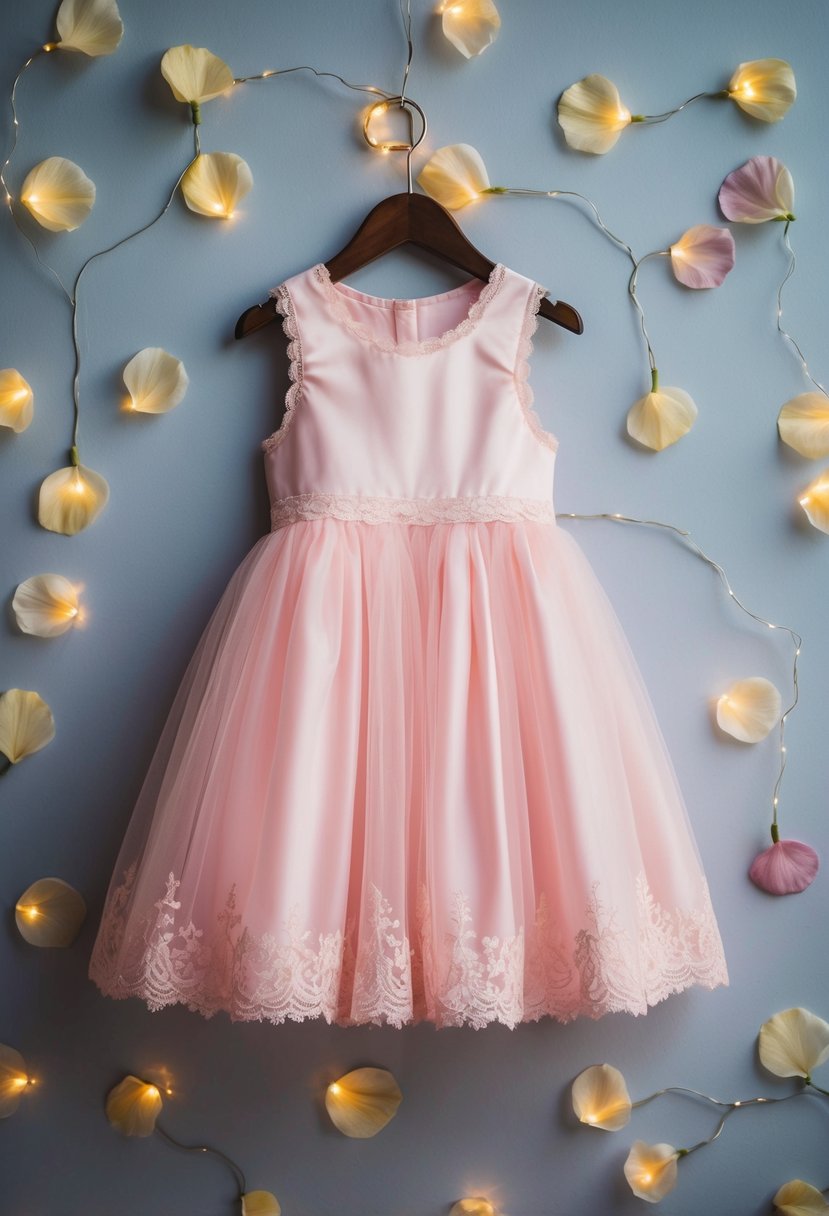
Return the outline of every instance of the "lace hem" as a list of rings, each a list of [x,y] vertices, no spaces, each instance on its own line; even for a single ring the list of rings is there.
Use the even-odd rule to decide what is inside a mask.
[[[297,520],[311,520],[327,517],[372,523],[399,522],[418,524],[431,524],[443,522],[469,522],[535,520],[556,523],[556,516],[552,500],[490,495],[483,496],[400,498],[312,492],[274,500],[271,506],[271,529],[275,530]]]
[[[262,441],[261,447],[264,452],[271,451],[283,441],[291,423],[303,383],[303,363],[301,342],[292,299],[287,286],[283,283],[268,294],[275,299],[277,311],[281,313],[283,330],[288,340],[287,351],[289,359],[289,387],[286,393],[283,417],[279,428]]]
[[[359,338],[387,352],[407,356],[425,355],[446,347],[472,331],[477,325],[485,309],[498,292],[504,280],[506,268],[501,262],[495,264],[482,290],[472,304],[466,316],[457,325],[440,335],[419,341],[398,342],[376,335],[366,326],[356,320],[347,309],[342,296],[337,290],[324,263],[320,263],[312,268],[316,278],[335,317],[343,327]]]
[[[695,983],[710,988],[729,983],[720,938],[705,878],[701,878],[694,909],[665,909],[655,901],[643,872],[635,883],[636,938],[617,926],[617,912],[606,909],[595,883],[585,911],[584,927],[566,944],[553,923],[546,893],[541,894],[533,923],[508,936],[481,935],[474,922],[469,895],[459,889],[453,896],[450,923],[434,933],[427,887],[421,884],[416,904],[414,945],[401,928],[402,915],[373,883],[357,935],[353,921],[327,934],[303,926],[297,906],[287,919],[281,941],[272,933],[253,934],[238,911],[235,882],[211,930],[176,916],[182,903],[174,898],[180,882],[171,872],[163,895],[129,938],[125,937],[137,862],[132,863],[107,905],[90,960],[89,976],[104,995],[119,999],[137,995],[153,1012],[178,1002],[208,1018],[222,1010],[234,1021],[265,1020],[273,1023],[319,1017],[337,1025],[386,1024],[398,1027],[427,1020],[439,1027],[468,1025],[476,1029],[497,1021],[511,1027],[549,1015],[563,1023],[584,1015],[595,1019],[611,1012],[646,1013],[649,1007]]]
[[[528,298],[519,340],[515,370],[515,382],[522,414],[530,429],[539,442],[556,452],[560,443],[554,434],[545,430],[541,421],[537,414],[532,408],[534,393],[528,379],[530,369],[529,360],[533,347],[532,338],[538,328],[538,312],[542,298],[547,294],[547,289],[536,283],[532,287]]]

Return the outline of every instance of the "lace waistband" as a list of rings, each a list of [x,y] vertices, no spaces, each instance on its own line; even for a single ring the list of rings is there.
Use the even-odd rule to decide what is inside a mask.
[[[508,521],[527,520],[556,522],[553,500],[497,495],[405,498],[338,494],[313,492],[276,499],[271,506],[271,527],[275,530],[297,520],[312,520],[325,517],[374,523],[395,522],[426,524],[446,522]]]

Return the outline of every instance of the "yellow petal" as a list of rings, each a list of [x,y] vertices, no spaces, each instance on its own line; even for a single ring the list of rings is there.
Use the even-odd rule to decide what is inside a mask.
[[[55,736],[55,726],[53,716],[49,707],[35,691],[12,688],[0,694],[0,750],[13,764],[45,747]]]
[[[829,398],[821,392],[812,391],[797,395],[783,405],[778,416],[778,429],[782,441],[807,458],[814,459],[829,456]]]
[[[161,71],[171,88],[176,100],[189,103],[206,101],[219,95],[232,86],[234,78],[229,66],[206,48],[197,48],[187,44],[168,49],[161,59]]]
[[[652,1145],[637,1140],[632,1146],[624,1167],[625,1176],[634,1194],[638,1197],[652,1203],[658,1202],[675,1187],[677,1179],[677,1166],[678,1152],[672,1145],[663,1143]]]
[[[0,1119],[7,1117],[14,1113],[22,1095],[29,1083],[25,1062],[21,1054],[15,1049],[0,1043]]]
[[[617,141],[621,133],[631,122],[631,112],[623,105],[617,88],[610,80],[599,74],[591,74],[564,91],[558,103],[558,119],[568,145],[580,151],[597,154],[606,153]]]
[[[129,1075],[109,1092],[106,1101],[106,1115],[111,1124],[125,1135],[144,1137],[154,1132],[156,1120],[162,1108],[162,1100],[158,1088],[132,1075]]]
[[[728,94],[745,112],[758,119],[768,122],[778,122],[786,113],[796,98],[796,81],[791,65],[783,59],[768,58],[739,64],[728,85]]]
[[[470,58],[483,52],[496,39],[501,23],[500,16],[493,0],[445,0],[440,10],[442,14],[442,29],[445,36],[465,57]]]
[[[764,1067],[775,1075],[783,1077],[793,1076],[808,1077],[814,1068],[829,1059],[829,1023],[803,1008],[796,1007],[778,1013],[764,1023],[759,1032],[759,1056]]]
[[[468,1197],[455,1202],[450,1211],[449,1216],[498,1216],[497,1209],[486,1199],[482,1197]]]
[[[717,701],[716,716],[720,729],[742,742],[755,743],[765,738],[780,720],[782,705],[780,692],[773,683],[762,677],[751,677],[734,683]]]
[[[478,198],[481,192],[489,187],[490,183],[484,162],[475,148],[467,144],[456,144],[442,147],[433,154],[416,179],[426,193],[448,209],[458,209]]]
[[[131,408],[138,412],[161,413],[170,410],[181,401],[186,392],[189,380],[182,362],[160,347],[148,347],[137,353],[124,368],[123,378],[131,396]]]
[[[60,40],[57,44],[58,48],[78,51],[93,57],[110,54],[116,50],[123,36],[124,26],[115,0],[63,0],[57,13],[56,24]]]
[[[73,535],[91,524],[106,504],[109,497],[109,485],[103,477],[82,465],[62,467],[45,478],[40,488],[38,514],[38,521],[45,529],[66,535]]]
[[[80,930],[86,915],[85,901],[79,892],[61,879],[50,877],[38,880],[29,886],[16,902],[15,917],[18,930],[27,942],[38,947],[67,947],[71,945]]]
[[[66,578],[57,574],[36,575],[18,585],[11,605],[19,628],[25,633],[46,638],[57,636],[63,633],[78,619],[80,611],[76,589]]]
[[[33,392],[29,384],[15,368],[0,369],[0,426],[6,426],[18,433],[24,430],[30,425],[33,414]]]
[[[199,154],[184,175],[181,185],[186,204],[192,211],[214,218],[230,218],[237,204],[251,189],[253,182],[251,171],[246,162],[236,154],[220,152]]]
[[[280,1216],[281,1208],[275,1196],[269,1192],[260,1190],[246,1193],[242,1197],[242,1216]]]
[[[688,432],[693,425],[698,413],[696,405],[688,394],[679,388],[667,387],[650,392],[636,402],[627,415],[627,430],[631,437],[648,448],[659,451],[674,443]]]
[[[829,1204],[824,1194],[815,1187],[799,1179],[794,1179],[783,1185],[776,1193],[773,1200],[776,1209],[787,1216],[822,1216],[829,1211]]]
[[[345,1135],[357,1138],[367,1138],[375,1135],[393,1118],[402,1099],[402,1094],[393,1075],[385,1069],[366,1067],[351,1071],[327,1087],[325,1099],[326,1108],[335,1126]]]
[[[96,192],[95,185],[75,163],[63,157],[49,157],[33,167],[24,180],[21,190],[20,199],[40,225],[51,231],[70,231],[76,229],[88,216],[95,202]]]
[[[822,471],[805,489],[799,497],[799,502],[811,524],[818,529],[829,534],[829,468]]]
[[[628,1090],[622,1073],[612,1065],[605,1064],[587,1068],[575,1080],[572,1087],[572,1100],[574,1111],[581,1122],[607,1130],[617,1130],[625,1126],[630,1120],[631,1102]]]

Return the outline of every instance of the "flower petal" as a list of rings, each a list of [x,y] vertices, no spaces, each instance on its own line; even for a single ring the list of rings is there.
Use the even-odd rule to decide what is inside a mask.
[[[21,188],[20,200],[41,226],[51,231],[70,231],[76,229],[88,216],[95,202],[96,189],[94,184],[77,164],[63,157],[49,157],[34,166],[27,175]]]
[[[160,413],[168,411],[178,404],[185,395],[189,381],[183,362],[159,347],[149,347],[138,352],[126,365],[123,372],[123,379],[130,393],[132,409],[139,412]]]
[[[591,74],[567,88],[558,101],[558,119],[568,145],[578,150],[596,154],[603,154],[613,147],[622,131],[631,121],[630,111],[623,105],[617,88],[610,80],[599,74]]]
[[[58,878],[48,877],[36,881],[27,888],[16,903],[15,918],[18,930],[28,943],[40,947],[69,947],[76,938],[86,916],[86,904],[80,893],[72,886]]]
[[[92,57],[106,55],[115,51],[123,37],[124,27],[115,0],[62,0],[56,18],[56,25],[60,40],[57,45],[61,49],[78,51]]]
[[[265,1191],[260,1190],[248,1192],[242,1196],[242,1216],[280,1216],[281,1212],[280,1204],[272,1193]]]
[[[768,122],[778,122],[786,113],[796,98],[796,81],[791,65],[785,60],[774,58],[743,62],[736,69],[727,87],[728,94],[742,109],[753,117]]]
[[[783,442],[805,457],[813,459],[829,456],[829,397],[817,391],[810,391],[798,395],[786,402],[778,414],[778,431]]]
[[[829,1211],[829,1204],[824,1194],[815,1187],[799,1179],[794,1179],[783,1185],[774,1196],[773,1202],[777,1210],[785,1216],[821,1216]]]
[[[819,858],[815,850],[802,842],[794,840],[778,840],[756,857],[749,870],[749,877],[759,888],[773,895],[784,895],[801,892],[811,884],[819,870]]]
[[[482,158],[475,148],[467,144],[455,144],[442,147],[433,154],[423,168],[417,179],[423,190],[443,206],[451,210],[458,209],[478,198],[481,192],[489,188],[490,184],[486,168]]]
[[[706,225],[697,225],[686,231],[678,242],[670,246],[670,253],[672,268],[676,278],[686,286],[697,289],[719,287],[735,264],[735,246],[733,237],[727,229]]]
[[[193,211],[210,217],[227,219],[231,217],[237,204],[251,190],[253,179],[249,166],[241,157],[233,153],[213,152],[198,155],[184,175],[181,185],[186,204]]]
[[[816,528],[829,534],[829,468],[826,468],[809,484],[801,494],[798,500],[811,524]]]
[[[30,385],[15,368],[0,369],[0,425],[9,427],[17,433],[22,432],[30,425],[33,414],[33,392]]]
[[[22,1094],[29,1083],[25,1062],[22,1056],[16,1049],[4,1044],[0,1044],[0,1119],[7,1117],[14,1113],[18,1105]]]
[[[440,10],[442,14],[442,29],[445,36],[465,57],[470,58],[483,52],[496,39],[501,23],[500,16],[493,0],[445,0]]]
[[[51,573],[31,577],[18,585],[11,605],[21,632],[40,637],[49,638],[63,634],[79,617],[79,607],[77,591],[71,582],[61,575]]]
[[[829,1023],[804,1008],[796,1007],[778,1013],[764,1023],[759,1032],[759,1054],[761,1062],[768,1071],[779,1077],[799,1076],[803,1078],[809,1077],[813,1069],[829,1058]]]
[[[719,205],[724,216],[733,221],[748,223],[759,223],[793,217],[794,197],[794,183],[790,172],[782,162],[771,156],[755,156],[727,175],[718,192]]]
[[[145,1082],[134,1075],[128,1075],[108,1093],[106,1101],[106,1115],[111,1124],[126,1136],[134,1136],[145,1137],[151,1135],[155,1129],[155,1123],[163,1105],[160,1093],[156,1086]]]
[[[38,521],[45,529],[66,535],[72,535],[92,524],[109,499],[109,485],[103,477],[84,465],[62,467],[45,478],[40,487],[38,513]]]
[[[630,1120],[631,1102],[628,1090],[622,1073],[610,1064],[588,1067],[574,1081],[572,1087],[572,1100],[574,1111],[581,1122],[607,1130],[617,1130],[625,1126]]]
[[[627,430],[631,437],[648,448],[659,451],[674,443],[689,431],[693,425],[698,413],[696,405],[688,394],[679,388],[669,387],[647,393],[632,406],[627,416]]]
[[[168,49],[161,58],[161,72],[170,86],[176,100],[191,103],[199,103],[218,96],[233,85],[233,73],[227,64],[206,48],[198,48],[186,44]]]
[[[366,1067],[351,1071],[327,1087],[325,1099],[326,1108],[335,1126],[345,1135],[358,1138],[368,1138],[379,1132],[394,1116],[402,1099],[402,1094],[393,1075],[385,1069]]]
[[[497,1210],[490,1201],[482,1197],[467,1197],[456,1202],[450,1210],[449,1216],[498,1216]]]
[[[14,764],[45,747],[55,736],[54,719],[50,708],[35,691],[12,688],[0,694],[0,751]]]
[[[672,1145],[664,1143],[650,1145],[642,1141],[636,1141],[632,1146],[624,1166],[624,1174],[635,1196],[652,1203],[658,1202],[676,1186],[678,1151]]]
[[[734,683],[717,699],[716,718],[720,729],[742,742],[755,743],[765,738],[780,719],[782,705],[780,692],[773,683],[762,677],[751,677]]]

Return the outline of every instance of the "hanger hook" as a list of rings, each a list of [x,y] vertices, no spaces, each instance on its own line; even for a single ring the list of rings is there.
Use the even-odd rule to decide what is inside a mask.
[[[424,139],[427,131],[427,119],[421,106],[411,98],[400,95],[396,95],[385,98],[371,106],[365,114],[363,125],[363,135],[370,147],[384,152],[407,151],[407,193],[412,193],[411,155]],[[409,119],[410,139],[408,143],[385,141],[378,141],[370,132],[370,127],[374,118],[395,105],[406,110]],[[412,109],[419,115],[421,122],[421,130],[416,140],[413,136],[413,128]]]

